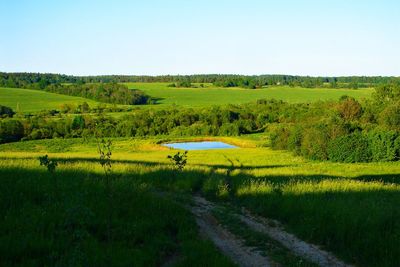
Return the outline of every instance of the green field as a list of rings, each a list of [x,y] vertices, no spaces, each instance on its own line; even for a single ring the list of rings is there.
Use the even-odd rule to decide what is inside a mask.
[[[127,83],[129,88],[142,90],[152,97],[157,99],[157,105],[145,106],[140,107],[155,107],[159,108],[175,104],[190,107],[198,107],[214,105],[239,104],[244,103],[253,102],[259,99],[270,99],[272,98],[289,102],[311,102],[321,100],[332,100],[337,99],[344,95],[352,96],[358,99],[367,98],[371,96],[373,89],[362,89],[358,90],[342,89],[313,89],[282,87],[275,87],[259,89],[223,88],[214,87],[210,84],[205,84],[205,88],[175,88],[167,87],[168,83]],[[61,104],[73,104],[77,105],[86,102],[91,106],[97,106],[99,102],[79,97],[69,96],[28,89],[0,88],[0,105],[8,106],[16,110],[18,105],[20,112],[34,112],[53,109],[60,109]]]
[[[71,104],[78,105],[86,101],[90,106],[96,106],[100,103],[89,99],[78,97],[63,95],[41,91],[35,90],[26,89],[6,88],[0,88],[0,105],[11,107],[15,111],[17,110],[17,106],[19,106],[19,111],[24,113],[29,112],[36,112],[38,111],[55,109],[59,110],[62,104]]]
[[[214,105],[237,104],[253,102],[259,99],[269,99],[273,98],[279,100],[295,103],[300,102],[311,102],[321,100],[337,100],[343,95],[351,96],[357,99],[368,98],[372,95],[373,89],[361,89],[357,90],[345,89],[310,89],[297,87],[293,88],[289,87],[279,87],[279,86],[257,89],[227,88],[214,87],[212,84],[205,84],[205,88],[175,88],[167,87],[168,83],[126,83],[129,88],[134,89],[139,89],[145,92],[151,96],[159,99],[157,103],[162,104],[162,106],[174,104],[193,107]]]
[[[348,262],[361,266],[396,266],[400,259],[399,241],[400,229],[400,185],[400,165],[394,162],[386,163],[351,164],[310,161],[283,151],[274,151],[264,146],[268,141],[263,134],[239,138],[219,138],[224,141],[241,146],[241,148],[227,150],[189,151],[188,167],[181,173],[176,174],[166,156],[175,152],[158,144],[162,139],[139,140],[135,139],[113,139],[112,171],[116,180],[114,185],[118,196],[115,203],[120,225],[115,224],[116,234],[125,235],[116,237],[120,245],[126,247],[125,254],[117,254],[114,260],[131,259],[129,255],[135,248],[126,243],[126,236],[133,240],[141,240],[135,264],[158,264],[177,250],[185,256],[189,247],[200,248],[196,255],[187,254],[187,265],[199,257],[207,255],[201,264],[222,265],[225,260],[215,253],[211,245],[188,242],[196,233],[186,233],[193,223],[192,217],[180,210],[179,200],[170,199],[167,194],[151,194],[152,191],[173,193],[174,197],[186,199],[194,192],[201,193],[211,200],[227,202],[239,207],[244,206],[256,213],[280,220],[288,230],[307,240],[323,246]],[[21,142],[1,145],[0,188],[3,193],[1,215],[3,219],[1,229],[7,229],[0,238],[3,247],[0,253],[7,253],[7,259],[11,261],[19,255],[30,255],[23,258],[31,259],[47,252],[51,243],[45,225],[57,223],[40,212],[46,211],[47,197],[39,195],[44,190],[52,190],[52,176],[39,166],[38,156],[46,154],[59,160],[56,176],[66,205],[72,209],[84,209],[72,219],[79,221],[91,214],[92,221],[80,225],[82,231],[90,233],[78,245],[66,237],[65,242],[70,242],[82,250],[83,257],[89,257],[89,262],[97,262],[91,257],[103,251],[101,237],[97,233],[102,226],[99,221],[104,215],[97,207],[106,204],[100,199],[102,170],[97,160],[96,145],[93,140],[82,145],[82,139],[68,139]],[[174,230],[178,235],[178,240],[164,235],[170,231],[169,223],[177,223]],[[83,207],[76,207],[69,199],[77,194],[82,198]],[[12,237],[20,233],[22,228],[25,236],[20,238],[18,243],[12,242]],[[33,228],[24,222],[28,219],[43,226]],[[147,231],[153,232],[156,239],[140,237]],[[130,228],[127,220],[139,224],[140,228]],[[160,217],[167,225],[159,225],[160,220],[154,221],[154,214]],[[48,212],[61,216],[56,206]],[[65,252],[67,256],[74,255],[73,247]],[[165,209],[169,210],[173,217],[165,217]],[[150,252],[160,253],[156,261]],[[141,203],[152,210],[144,209],[135,203]],[[132,201],[132,205],[121,205],[125,201]],[[228,169],[232,170],[228,179],[226,175]],[[228,158],[234,162],[234,167],[229,163]],[[143,218],[132,217],[136,213]]]

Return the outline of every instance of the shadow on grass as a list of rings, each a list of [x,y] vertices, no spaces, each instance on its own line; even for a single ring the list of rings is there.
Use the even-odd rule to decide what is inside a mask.
[[[365,175],[354,178],[347,178],[322,175],[268,175],[262,178],[242,173],[231,176],[215,172],[215,168],[231,168],[223,165],[199,165],[211,168],[211,171],[194,170],[179,172],[169,169],[159,169],[143,172],[118,174],[114,179],[115,212],[119,214],[119,224],[115,230],[118,234],[116,241],[121,242],[122,247],[116,246],[116,255],[121,255],[121,251],[127,252],[117,260],[132,259],[129,253],[151,265],[158,265],[162,260],[151,251],[163,251],[164,255],[169,255],[176,247],[163,244],[159,247],[151,242],[158,240],[175,240],[181,228],[190,227],[193,222],[186,222],[189,215],[167,200],[153,200],[151,189],[189,194],[200,192],[213,199],[228,201],[239,206],[243,206],[263,216],[275,218],[281,221],[291,230],[303,238],[324,246],[344,259],[361,266],[396,266],[400,259],[400,192],[384,184],[369,188],[369,181],[381,181],[385,183],[399,183],[400,174]],[[5,167],[0,170],[0,217],[9,219],[1,221],[0,254],[11,263],[24,255],[34,255],[35,259],[42,263],[47,263],[36,252],[30,251],[30,247],[41,250],[34,243],[50,249],[50,240],[59,239],[66,244],[75,244],[74,241],[62,235],[63,231],[70,235],[82,228],[93,238],[92,242],[103,242],[105,229],[104,220],[107,216],[102,175],[91,171],[71,170],[56,171],[60,190],[59,197],[69,200],[59,207],[52,207],[55,197],[51,193],[54,184],[53,177],[44,170],[37,170]],[[139,164],[144,166],[169,165],[165,163],[125,160],[117,160],[113,163]],[[46,232],[45,228],[55,222],[62,228],[54,230],[62,232],[40,235],[32,234],[38,231]],[[98,162],[97,159],[68,158],[58,160],[63,163],[78,162]],[[71,218],[64,218],[64,210],[72,209]],[[72,221],[68,231],[63,228],[67,219]],[[324,187],[319,183],[325,180],[335,182]],[[355,186],[349,183],[355,180],[363,182]],[[93,257],[104,252],[94,249]],[[131,227],[133,222],[140,226],[140,230]],[[65,260],[61,250],[57,254],[59,258]],[[148,232],[152,232],[153,238],[147,239]],[[27,240],[30,235],[36,238]],[[70,251],[69,258],[75,251]],[[91,212],[97,218],[92,218]],[[278,165],[271,168],[282,167]]]
[[[232,266],[231,262],[219,253],[210,242],[199,238],[196,225],[193,216],[169,195],[161,196],[152,192],[152,188],[157,188],[149,181],[158,172],[145,175],[114,175],[111,189],[112,199],[103,175],[94,172],[74,169],[63,170],[57,169],[53,175],[44,169],[33,169],[27,168],[4,167],[0,169],[0,250],[1,266],[160,266],[174,255],[180,255],[176,262],[181,266]],[[111,238],[107,235],[110,228]],[[108,221],[112,224],[109,228]],[[171,170],[168,174],[173,175]]]

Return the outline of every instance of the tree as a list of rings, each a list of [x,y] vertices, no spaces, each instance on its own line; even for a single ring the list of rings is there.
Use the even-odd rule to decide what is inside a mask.
[[[83,116],[79,115],[77,116],[75,116],[73,121],[72,124],[72,129],[76,130],[80,129],[81,130],[85,128],[85,118],[84,120]]]
[[[24,128],[21,122],[17,120],[5,120],[0,122],[0,143],[10,142],[19,141],[24,135]]]
[[[360,103],[356,100],[354,98],[348,97],[342,97],[341,101],[340,102],[337,107],[337,109],[341,117],[345,120],[350,121],[359,118],[362,114],[362,107]]]
[[[182,152],[184,153],[179,152],[172,156],[170,155],[167,156],[168,159],[170,159],[177,171],[182,171],[186,165],[187,161],[187,155],[188,151]]]
[[[380,113],[379,118],[381,123],[390,129],[396,130],[400,130],[400,101],[398,102],[393,104],[387,107]]]

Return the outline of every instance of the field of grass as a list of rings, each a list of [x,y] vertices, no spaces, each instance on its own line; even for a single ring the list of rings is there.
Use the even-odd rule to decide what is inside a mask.
[[[358,90],[342,89],[315,89],[280,87],[272,87],[260,89],[223,88],[215,87],[211,84],[205,84],[205,88],[175,88],[167,87],[168,83],[127,83],[127,86],[132,89],[140,89],[157,100],[157,105],[150,105],[140,106],[141,108],[158,107],[156,108],[166,107],[174,104],[189,107],[199,107],[215,105],[237,104],[253,102],[259,99],[270,99],[272,98],[289,102],[311,102],[321,100],[326,100],[337,99],[344,95],[348,95],[358,99],[365,98],[369,98],[374,89],[362,89]],[[7,88],[0,88],[0,105],[8,106],[16,110],[18,105],[20,112],[26,113],[54,109],[60,109],[61,104],[73,104],[78,105],[86,101],[92,107],[98,106],[99,102],[84,98],[50,93],[36,90]]]
[[[70,96],[58,94],[35,90],[26,89],[6,88],[0,88],[0,105],[11,107],[14,111],[17,110],[17,106],[19,106],[19,110],[24,113],[31,112],[54,109],[60,109],[61,104],[71,104],[78,105],[87,102],[91,106],[95,107],[100,103],[92,100],[79,97]]]
[[[282,151],[275,151],[263,146],[267,141],[262,134],[250,137],[221,139],[243,147],[235,149],[202,151],[189,151],[188,165],[182,174],[175,172],[166,156],[176,152],[157,144],[164,140],[154,139],[141,140],[129,139],[113,139],[113,171],[115,191],[115,243],[127,249],[115,256],[115,260],[121,259],[130,253],[138,253],[140,262],[155,265],[178,252],[189,264],[208,253],[202,264],[208,264],[207,259],[222,265],[229,263],[217,253],[209,243],[185,244],[196,235],[193,218],[182,210],[179,199],[159,200],[165,195],[151,192],[174,192],[174,196],[185,199],[194,192],[198,192],[215,201],[225,201],[239,207],[244,206],[261,215],[280,220],[288,230],[295,233],[305,240],[314,242],[333,252],[346,261],[361,266],[397,266],[400,259],[400,164],[394,162],[351,164],[309,161]],[[105,229],[105,215],[100,206],[106,204],[101,197],[104,189],[102,169],[97,161],[96,144],[90,140],[83,145],[81,139],[31,141],[0,145],[0,190],[7,193],[1,195],[1,218],[8,218],[2,222],[1,229],[7,229],[0,238],[0,256],[9,255],[7,259],[9,263],[23,255],[28,255],[29,260],[46,253],[52,241],[59,240],[53,235],[60,235],[61,241],[74,245],[62,255],[64,245],[57,243],[60,253],[55,255],[55,259],[62,260],[75,254],[74,249],[80,250],[79,258],[97,262],[92,258],[97,252],[108,251],[100,232]],[[50,204],[54,187],[52,177],[39,164],[37,157],[46,154],[60,162],[55,174],[63,192],[63,205],[73,210],[78,209],[74,217],[68,219],[82,228],[86,238],[77,240],[68,239],[68,226],[58,226],[63,216],[71,216]],[[124,236],[129,234],[135,242],[128,244],[118,236]],[[83,198],[82,206],[75,206],[74,198]],[[191,248],[200,247],[196,255],[190,254]],[[154,234],[154,238],[140,235],[150,231]],[[141,251],[132,251],[139,243]],[[41,240],[34,245],[32,240]],[[37,224],[27,224],[30,220]],[[54,215],[55,219],[46,216]],[[16,235],[22,232],[26,235]]]
[[[357,90],[345,89],[312,89],[302,88],[280,87],[277,86],[259,89],[225,88],[215,87],[211,84],[205,84],[205,88],[173,88],[166,86],[170,83],[126,83],[129,88],[134,89],[139,89],[145,92],[151,96],[159,99],[157,103],[161,104],[162,106],[174,104],[193,107],[215,105],[236,104],[253,102],[259,99],[270,99],[272,98],[289,102],[312,102],[320,100],[334,100],[338,99],[343,95],[351,96],[357,99],[366,98],[370,97],[374,89],[361,89]]]

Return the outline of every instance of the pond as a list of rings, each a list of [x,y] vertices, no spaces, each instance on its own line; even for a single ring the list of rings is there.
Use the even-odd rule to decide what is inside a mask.
[[[238,147],[223,142],[217,141],[201,141],[199,142],[189,142],[169,143],[163,144],[163,147],[164,146],[176,149],[189,150],[200,150],[221,149],[227,149],[236,148]]]

